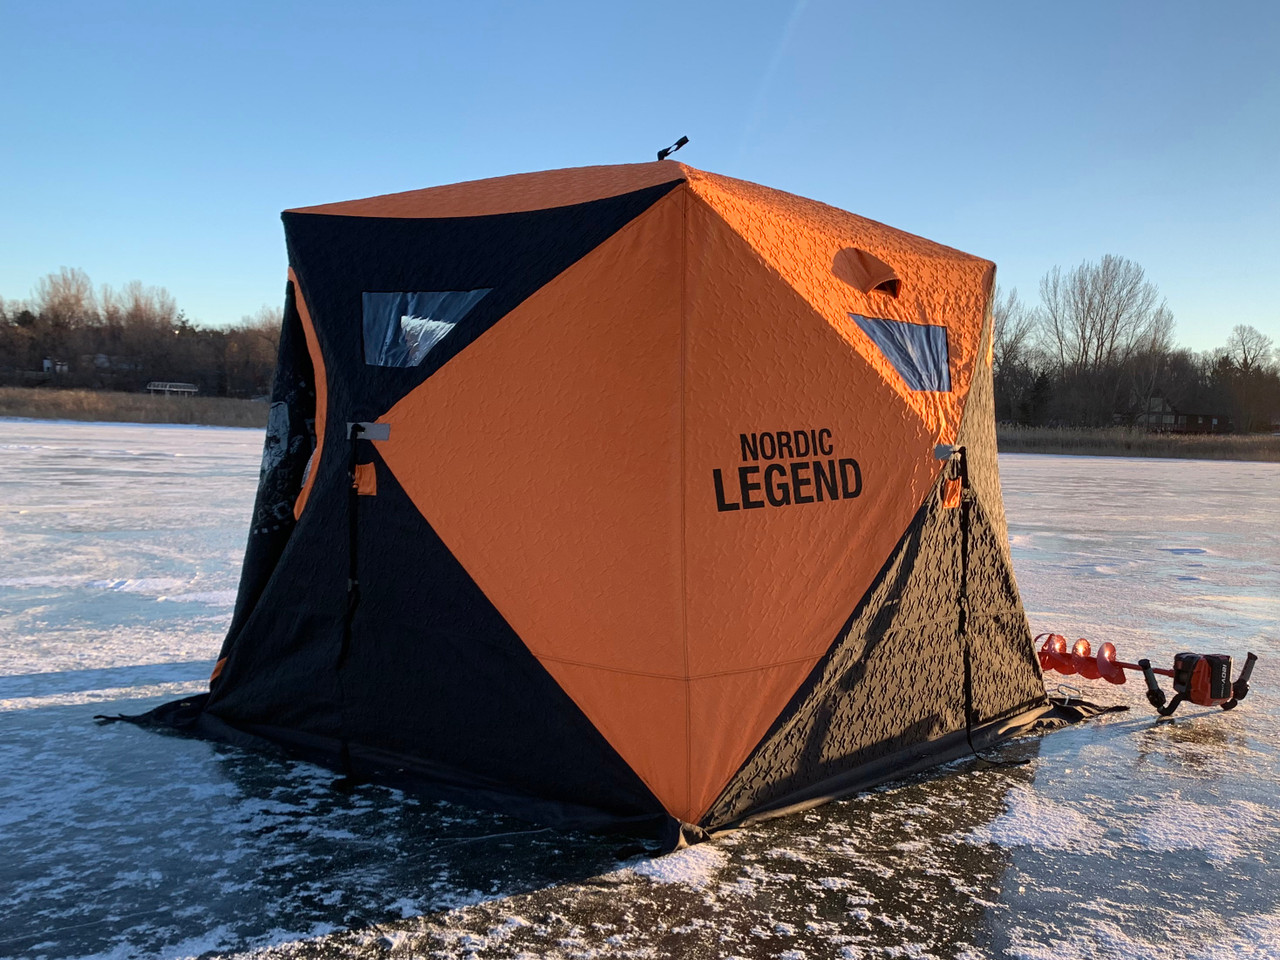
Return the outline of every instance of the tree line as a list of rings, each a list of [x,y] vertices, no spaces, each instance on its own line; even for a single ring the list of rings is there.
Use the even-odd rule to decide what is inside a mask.
[[[1158,289],[1136,262],[1110,255],[1065,272],[1056,266],[1041,279],[1038,305],[1024,303],[1015,290],[997,291],[993,306],[993,360],[997,419],[1026,425],[1107,426],[1122,423],[1153,428],[1255,431],[1273,429],[1280,416],[1280,355],[1271,339],[1249,325],[1236,325],[1219,348],[1200,353],[1178,347],[1173,340],[1174,318]],[[29,301],[0,301],[0,382],[136,391],[155,380],[190,382],[206,395],[248,397],[268,395],[275,365],[281,310],[265,306],[229,328],[203,327],[188,320],[167,290],[133,281],[119,290],[94,286],[83,270],[64,268],[39,280]],[[1195,421],[1195,425],[1178,425],[1176,414]]]
[[[138,391],[154,380],[195,384],[203,395],[255,398],[269,394],[275,367],[282,311],[267,306],[227,328],[202,326],[190,321],[167,290],[134,281],[117,290],[105,285],[96,288],[83,270],[65,267],[38,280],[29,301],[0,300],[0,383]]]
[[[1056,266],[1041,279],[1038,305],[1024,304],[1016,290],[997,292],[993,305],[993,360],[997,419],[1022,424],[1096,427],[1123,424],[1170,430],[1255,432],[1273,429],[1280,420],[1280,354],[1272,340],[1250,325],[1235,325],[1221,347],[1200,353],[1176,346],[1173,339],[1173,314],[1140,265],[1122,257],[1109,255],[1065,272]]]

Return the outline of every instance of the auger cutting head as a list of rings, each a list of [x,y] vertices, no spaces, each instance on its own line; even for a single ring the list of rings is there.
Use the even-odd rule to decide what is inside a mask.
[[[1141,671],[1146,679],[1148,700],[1162,717],[1170,716],[1184,700],[1200,706],[1221,706],[1223,710],[1231,710],[1248,694],[1248,683],[1257,658],[1252,652],[1248,653],[1245,665],[1235,681],[1231,681],[1232,657],[1222,654],[1178,653],[1172,669],[1153,668],[1147,658],[1134,663],[1118,661],[1114,644],[1106,641],[1094,655],[1088,639],[1080,638],[1069,648],[1065,637],[1055,634],[1042,634],[1046,639],[1039,651],[1039,662],[1044,671],[1080,676],[1085,679],[1104,679],[1113,684],[1126,683],[1125,670]],[[1157,674],[1172,678],[1175,696],[1169,701],[1156,679]]]

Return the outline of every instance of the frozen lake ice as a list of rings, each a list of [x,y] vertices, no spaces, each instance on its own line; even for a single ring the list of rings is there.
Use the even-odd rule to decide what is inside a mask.
[[[0,957],[275,956],[937,958],[1280,957],[1280,690],[1280,464],[1015,456],[1000,458],[1015,566],[1033,629],[1116,642],[1122,657],[1167,661],[1179,649],[1261,655],[1249,698],[1232,714],[1185,707],[1174,722],[1156,724],[1139,686],[1075,682],[1097,701],[1131,703],[1132,711],[1002,749],[1028,766],[989,768],[973,760],[668,856],[650,859],[612,839],[563,834],[374,786],[337,794],[329,772],[287,759],[90,720],[95,713],[136,713],[204,686],[230,616],[261,452],[261,431],[0,420],[5,470],[0,493]]]

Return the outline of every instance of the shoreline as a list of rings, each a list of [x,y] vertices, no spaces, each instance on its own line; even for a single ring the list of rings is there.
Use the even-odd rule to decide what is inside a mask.
[[[271,404],[258,400],[214,397],[185,397],[88,390],[55,390],[0,386],[0,418],[99,423],[129,423],[158,425],[228,427],[265,429]],[[996,427],[999,453],[1134,458],[1280,462],[1280,434],[1172,434],[1150,433],[1126,427],[1096,428],[1027,427],[1008,425]]]

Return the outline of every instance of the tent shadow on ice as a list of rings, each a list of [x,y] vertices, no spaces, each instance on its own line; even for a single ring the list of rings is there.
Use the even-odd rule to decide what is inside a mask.
[[[617,868],[621,837],[559,833],[494,813],[451,805],[369,784],[347,796],[333,789],[330,772],[291,758],[281,749],[252,751],[170,735],[144,753],[119,727],[113,736],[85,727],[85,704],[24,707],[5,713],[5,759],[11,764],[2,791],[5,823],[0,846],[0,957],[184,957],[252,951],[288,933],[335,927],[358,935],[412,915],[432,916],[468,902],[557,889]],[[118,709],[140,701],[125,698],[110,704]]]
[[[991,363],[992,263],[811,200],[664,161],[518,175],[285,212],[290,267],[284,324],[260,485],[235,614],[207,694],[150,717],[209,737],[278,742],[362,776],[382,772],[412,778],[441,795],[551,823],[661,833],[671,843],[816,802],[940,762],[1066,716],[1048,700],[1013,576],[996,464]]]

